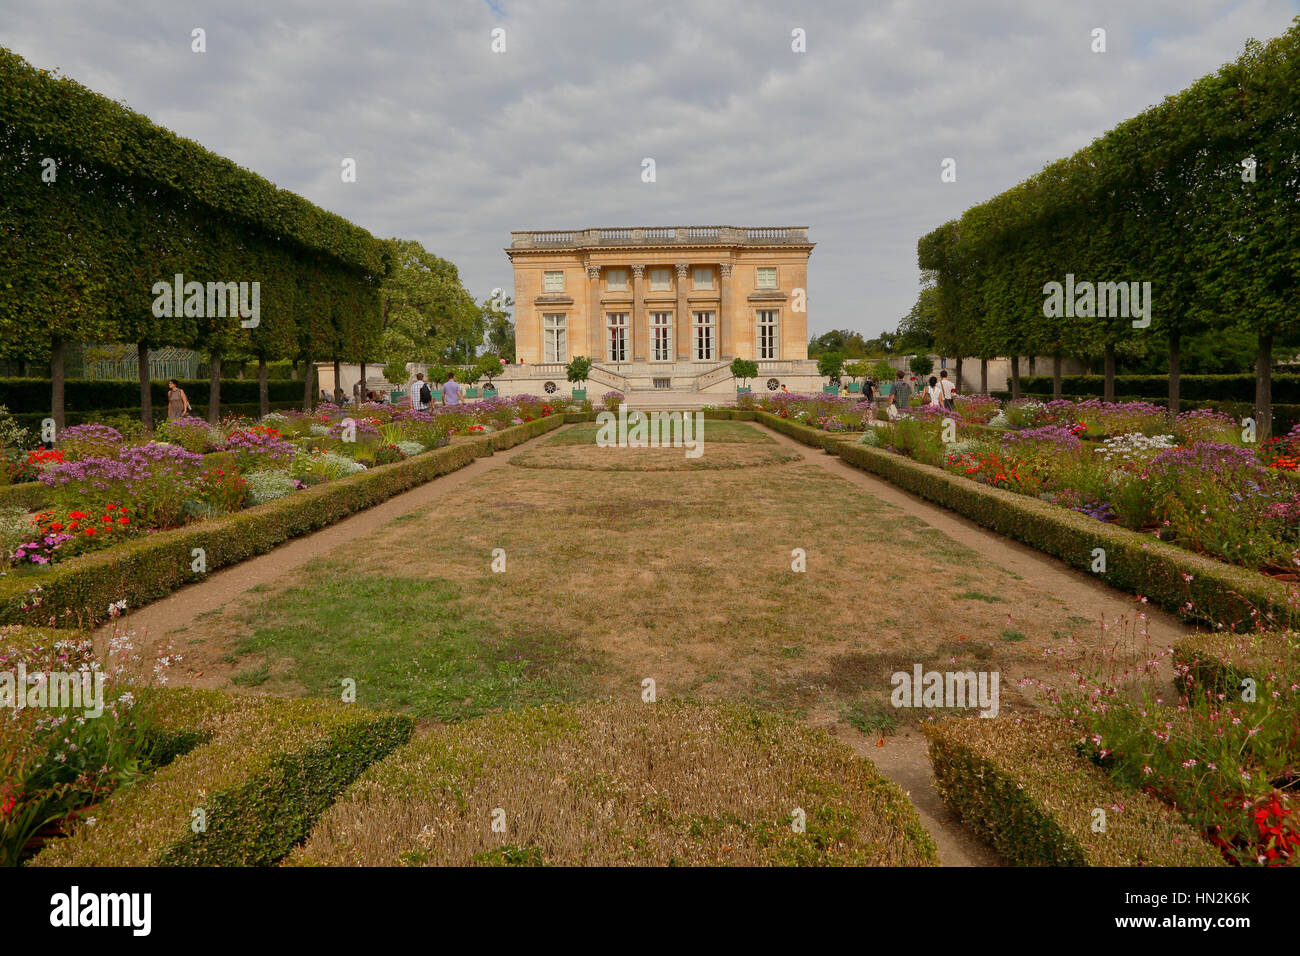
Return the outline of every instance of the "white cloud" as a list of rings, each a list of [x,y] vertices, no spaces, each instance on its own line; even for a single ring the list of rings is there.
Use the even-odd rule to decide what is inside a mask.
[[[456,263],[476,296],[510,284],[505,247],[511,229],[670,224],[809,225],[817,245],[811,262],[811,328],[849,327],[871,335],[894,326],[916,297],[915,243],[920,236],[1238,55],[1248,35],[1263,39],[1285,31],[1300,7],[1286,0],[1105,2],[1001,0],[961,5],[915,0],[870,6],[852,2],[783,3],[776,0],[640,0],[598,5],[566,0],[481,4],[225,0],[221,5],[175,2],[50,4],[45,0],[0,0],[1,41],[40,67],[52,67],[381,235],[409,236]],[[940,184],[940,160],[958,159],[958,183]],[[190,53],[190,29],[207,29],[208,54]],[[343,157],[358,159],[358,183],[338,181]],[[1094,26],[1107,28],[1109,53],[1089,52]],[[657,159],[658,183],[639,181],[643,156]],[[508,52],[490,53],[490,30],[506,28]],[[792,28],[807,30],[807,54],[790,52]]]

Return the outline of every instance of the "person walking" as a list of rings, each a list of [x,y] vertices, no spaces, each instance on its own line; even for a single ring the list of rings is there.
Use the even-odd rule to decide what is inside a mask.
[[[443,402],[445,406],[456,406],[460,404],[460,387],[456,380],[454,371],[449,371],[447,380],[442,387]]]
[[[334,403],[342,408],[347,405],[347,398],[341,386],[336,386],[334,393]]]
[[[191,413],[191,407],[185,392],[180,387],[176,379],[168,379],[168,409],[167,416],[169,421],[181,418]]]
[[[939,388],[939,379],[932,375],[929,379],[926,387],[924,391],[924,404],[938,408],[943,408],[941,396],[942,394]]]
[[[946,369],[942,369],[939,374],[939,380],[940,396],[943,408],[950,411],[954,410],[956,389],[955,384],[948,379],[948,373]]]
[[[874,383],[872,379],[866,377],[863,384],[863,399],[868,402],[874,402],[875,398],[874,387]]]
[[[411,408],[416,411],[424,411],[428,410],[432,400],[432,394],[429,384],[425,381],[424,372],[418,372],[410,392],[410,400]]]
[[[899,418],[908,408],[911,392],[911,388],[902,371],[897,371],[896,380],[891,391],[888,416],[892,420]]]

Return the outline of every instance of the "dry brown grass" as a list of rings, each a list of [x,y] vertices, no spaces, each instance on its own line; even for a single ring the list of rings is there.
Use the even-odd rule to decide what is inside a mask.
[[[290,864],[359,866],[504,864],[617,865],[936,865],[938,855],[911,805],[898,787],[825,733],[743,707],[607,702],[509,712],[434,730],[369,769],[320,820],[307,843],[290,857]],[[805,831],[794,830],[795,810],[804,811]],[[505,832],[493,832],[493,818],[498,808]]]
[[[802,454],[776,446],[738,443],[706,444],[697,458],[687,457],[683,448],[631,448],[568,444],[555,446],[544,445],[515,456],[510,463],[519,467],[605,471],[699,471],[742,468],[779,464],[802,459]]]

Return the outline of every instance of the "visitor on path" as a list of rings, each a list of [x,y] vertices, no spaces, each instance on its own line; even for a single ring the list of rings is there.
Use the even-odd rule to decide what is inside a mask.
[[[347,398],[341,386],[336,386],[334,393],[334,403],[342,407],[347,405]]]
[[[868,378],[869,379],[864,379],[863,388],[863,399],[868,402],[874,402],[875,398],[874,387],[874,381]]]
[[[925,404],[938,408],[943,408],[942,399],[942,393],[939,387],[939,379],[934,376],[930,376],[925,392]]]
[[[896,381],[891,391],[888,415],[891,420],[901,417],[902,412],[907,410],[911,392],[911,387],[905,379],[903,371],[897,371],[896,376]]]
[[[415,381],[410,392],[410,407],[416,411],[423,411],[428,409],[432,401],[432,392],[429,385],[425,380],[424,372],[416,373]]]
[[[354,383],[352,391],[354,404],[360,404],[361,398],[360,381]]]
[[[442,388],[443,402],[445,406],[455,406],[460,404],[460,387],[455,378],[454,372],[449,372],[447,380]]]
[[[939,383],[941,403],[943,408],[950,411],[954,409],[955,405],[955,399],[956,387],[948,378],[947,369],[942,369],[939,374]]]
[[[331,400],[328,391],[323,386],[320,391],[320,395],[319,400],[323,403],[327,403]]]
[[[191,412],[191,407],[185,392],[180,387],[176,379],[168,379],[168,411],[167,416],[169,421],[184,417]]]

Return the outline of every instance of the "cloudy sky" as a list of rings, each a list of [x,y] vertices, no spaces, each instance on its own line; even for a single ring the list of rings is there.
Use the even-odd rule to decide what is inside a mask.
[[[809,275],[809,329],[852,328],[871,336],[894,327],[916,298],[918,237],[1235,57],[1248,37],[1266,39],[1284,32],[1300,11],[1300,0],[1006,0],[855,2],[848,0],[618,0],[209,0],[0,0],[0,42],[39,67],[57,70],[382,236],[410,237],[455,263],[476,298],[512,283],[504,248],[511,230],[656,225],[807,225],[816,244]],[[357,183],[340,182],[340,161],[357,159]],[[191,30],[206,30],[207,53],[191,52]],[[941,162],[956,159],[957,182],[940,182]],[[1091,52],[1092,30],[1106,29],[1107,52]],[[656,162],[657,182],[641,181],[645,157]],[[794,29],[806,31],[806,53],[791,50]],[[505,29],[505,52],[491,50],[495,28]]]

